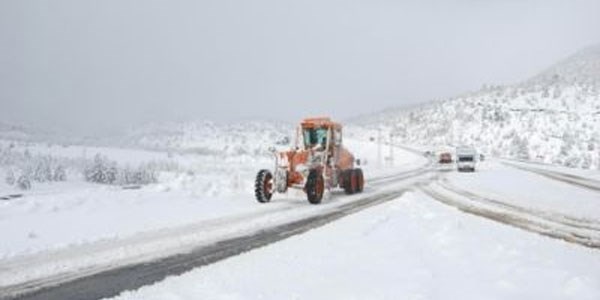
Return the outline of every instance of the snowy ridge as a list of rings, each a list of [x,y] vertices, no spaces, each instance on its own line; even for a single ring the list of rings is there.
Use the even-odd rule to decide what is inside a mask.
[[[30,130],[24,127],[0,122],[0,139],[15,140],[20,140],[18,141],[26,140],[30,140],[32,134]]]
[[[595,45],[586,48],[558,63],[528,81],[527,84],[540,84],[544,85],[561,83],[565,85],[596,85],[600,84],[600,45]]]
[[[555,164],[578,168],[591,169],[600,168],[599,152],[600,148],[600,45],[583,50],[531,79],[512,86],[487,86],[476,92],[470,93],[443,101],[407,109],[397,109],[355,119],[355,124],[370,130],[366,133],[373,137],[375,128],[382,125],[386,138],[390,133],[395,136],[395,140],[407,144],[414,144],[438,147],[444,145],[474,145],[484,152],[493,155]]]
[[[266,155],[268,147],[274,144],[289,145],[291,139],[290,135],[293,130],[293,126],[280,122],[258,121],[251,121],[227,124],[222,124],[209,121],[196,121],[198,122],[170,123],[163,123],[151,124],[129,130],[124,136],[120,138],[121,142],[125,146],[156,150],[163,150],[192,153],[204,155]]]

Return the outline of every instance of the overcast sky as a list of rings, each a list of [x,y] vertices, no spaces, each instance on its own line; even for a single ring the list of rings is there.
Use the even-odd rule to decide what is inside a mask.
[[[151,0],[111,0],[97,1],[75,0],[0,0],[0,120],[50,128],[68,128],[79,133],[120,128],[144,122],[201,119],[221,121],[256,118],[296,121],[306,115],[328,115],[344,118],[393,106],[399,106],[448,97],[478,88],[485,83],[510,83],[525,79],[583,47],[600,42],[600,0],[453,0],[442,1],[328,0],[300,1],[267,0],[163,1]]]

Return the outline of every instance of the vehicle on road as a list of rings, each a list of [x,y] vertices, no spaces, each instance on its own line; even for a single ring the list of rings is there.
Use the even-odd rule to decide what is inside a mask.
[[[450,164],[453,162],[452,155],[450,152],[441,152],[439,155],[438,163],[441,164]]]
[[[460,172],[469,171],[474,172],[475,170],[477,158],[477,152],[474,147],[466,146],[461,146],[456,149],[456,153],[457,161],[456,159],[457,166],[457,170]]]
[[[273,171],[265,169],[259,171],[256,177],[255,186],[255,192],[256,200],[261,203],[269,202],[274,192],[285,193],[290,188],[302,189],[306,194],[308,201],[312,204],[320,203],[326,189],[331,189],[337,187],[343,188],[347,195],[363,192],[364,178],[362,170],[355,167],[355,157],[342,145],[342,128],[341,124],[334,122],[329,118],[309,118],[303,120],[298,127],[294,147],[290,150],[277,153],[273,148],[275,167]]]

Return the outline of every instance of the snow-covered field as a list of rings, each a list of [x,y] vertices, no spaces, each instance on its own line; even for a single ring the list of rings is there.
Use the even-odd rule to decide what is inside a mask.
[[[396,200],[364,211],[303,235],[211,265],[133,292],[125,292],[115,299],[349,299],[598,299],[600,295],[600,263],[597,251],[550,239],[462,213],[433,201],[420,192],[410,192]]]

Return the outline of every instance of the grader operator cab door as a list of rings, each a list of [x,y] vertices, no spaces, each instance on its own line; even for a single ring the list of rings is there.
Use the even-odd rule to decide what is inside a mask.
[[[341,129],[335,129],[333,132],[333,136],[334,144],[339,147],[340,146],[342,145],[342,133]]]
[[[332,131],[333,138],[332,136],[333,141],[333,145],[334,145],[332,154],[333,160],[333,162],[337,165],[340,156],[340,152],[342,148],[342,130],[338,128]]]

